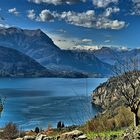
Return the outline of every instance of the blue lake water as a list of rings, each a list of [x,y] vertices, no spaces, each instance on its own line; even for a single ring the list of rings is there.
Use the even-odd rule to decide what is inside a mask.
[[[63,121],[67,125],[75,125],[84,123],[88,119],[92,118],[99,110],[94,106],[91,105],[91,93],[98,85],[107,80],[104,78],[70,79],[60,78],[15,78],[11,79],[7,78],[2,78],[0,81],[0,97],[6,97],[6,99],[3,112],[1,114],[0,123],[0,127],[2,127],[8,122],[13,122],[17,124],[21,129],[31,129],[37,126],[41,128],[47,128],[48,124],[52,124],[52,127],[56,127],[57,121]]]

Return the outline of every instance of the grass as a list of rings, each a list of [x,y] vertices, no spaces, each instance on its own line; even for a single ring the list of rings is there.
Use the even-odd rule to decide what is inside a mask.
[[[88,139],[90,139],[90,140],[97,137],[98,136],[102,138],[109,138],[109,137],[114,135],[121,136],[124,132],[126,130],[118,130],[114,131],[110,131],[98,132],[91,132],[93,131],[87,132],[86,136],[87,134]]]

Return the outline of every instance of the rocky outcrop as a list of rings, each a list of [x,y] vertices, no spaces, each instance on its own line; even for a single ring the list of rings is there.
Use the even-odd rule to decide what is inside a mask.
[[[117,102],[119,98],[120,100],[120,95],[116,92],[116,88],[115,85],[118,81],[117,82],[117,78],[113,77],[114,78],[111,78],[105,82],[101,84],[93,91],[92,98],[92,103],[98,106],[99,106],[104,109],[108,108],[113,104],[111,103],[115,103],[116,100]]]
[[[139,82],[138,77],[140,77],[140,71],[132,71],[130,72],[125,72],[124,74],[114,77],[113,77],[109,79],[105,82],[101,84],[93,91],[92,98],[92,103],[101,107],[104,109],[114,108],[119,106],[122,105],[126,105],[126,99],[124,95],[121,93],[123,93],[122,90],[126,92],[124,93],[126,94],[133,94],[133,86],[131,85],[135,85],[135,88],[139,89]],[[140,95],[139,93],[137,93],[137,97],[139,97]]]

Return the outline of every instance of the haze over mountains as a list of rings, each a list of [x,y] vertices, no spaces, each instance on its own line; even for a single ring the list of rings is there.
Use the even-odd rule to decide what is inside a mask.
[[[8,48],[11,48],[13,53],[15,53],[19,52],[18,55],[24,54],[26,57],[25,61],[28,62],[28,61],[33,63],[33,64],[32,70],[33,71],[40,69],[47,69],[51,76],[52,75],[58,76],[58,74],[62,74],[63,72],[63,76],[69,74],[69,78],[72,74],[74,77],[75,73],[78,77],[82,76],[83,78],[84,74],[90,76],[106,76],[111,75],[111,69],[113,64],[115,64],[115,57],[123,58],[131,55],[133,57],[140,54],[140,50],[136,49],[132,50],[122,50],[105,47],[100,48],[102,49],[85,51],[79,50],[62,50],[54,44],[51,38],[50,38],[44,33],[39,29],[35,30],[30,30],[11,27],[12,28],[1,28],[0,31],[0,46],[7,47],[7,50],[6,49],[7,55],[4,57],[9,56],[13,57],[14,55],[10,54],[10,49],[8,51]],[[18,62],[20,58],[20,56],[18,56],[14,58],[14,62]],[[27,71],[31,69],[27,67],[26,67],[22,67]],[[3,51],[1,52],[0,50],[0,55],[3,55]],[[21,63],[25,63],[23,61],[23,59],[21,59]],[[27,56],[28,58],[30,60],[27,60]],[[14,48],[15,52],[13,52]],[[32,65],[32,64],[28,63],[30,65]],[[7,59],[5,62],[6,63]]]

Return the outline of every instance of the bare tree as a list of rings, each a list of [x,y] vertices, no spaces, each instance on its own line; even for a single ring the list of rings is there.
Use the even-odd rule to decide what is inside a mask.
[[[6,99],[6,97],[4,98],[0,97],[0,117],[1,115],[1,114],[4,108],[4,104]]]
[[[138,59],[133,59],[129,58],[131,59],[120,62],[118,60],[117,64],[118,63],[113,70],[117,79],[117,82],[115,84],[116,88],[116,92],[117,92],[125,99],[126,103],[127,106],[130,107],[131,111],[134,115],[134,126],[138,126],[139,124],[139,120],[138,113],[140,102],[140,74],[138,62]]]

